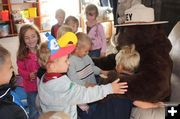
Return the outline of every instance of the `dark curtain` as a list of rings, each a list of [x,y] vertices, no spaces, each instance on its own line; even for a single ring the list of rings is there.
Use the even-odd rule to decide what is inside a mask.
[[[155,19],[159,21],[160,20],[162,21],[165,20],[170,22],[166,25],[165,26],[165,30],[167,35],[169,35],[169,34],[174,26],[179,20],[180,22],[180,0],[142,0],[142,3],[146,5],[146,6],[153,7],[155,11]]]

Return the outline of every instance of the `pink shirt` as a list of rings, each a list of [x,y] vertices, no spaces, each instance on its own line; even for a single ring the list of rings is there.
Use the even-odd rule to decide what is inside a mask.
[[[101,49],[101,53],[105,53],[106,51],[106,46],[107,48],[106,43],[106,38],[103,26],[99,23],[98,23],[92,27],[89,32],[88,35],[91,39],[92,41],[92,50]]]
[[[37,71],[39,67],[38,60],[37,62],[37,57],[35,53],[30,52],[28,55],[28,58],[24,58],[23,60],[17,60],[18,70],[19,75],[22,76],[23,80],[23,84],[26,92],[33,92],[37,91],[37,81],[36,79],[32,80],[31,81],[29,76],[31,72],[37,72]]]

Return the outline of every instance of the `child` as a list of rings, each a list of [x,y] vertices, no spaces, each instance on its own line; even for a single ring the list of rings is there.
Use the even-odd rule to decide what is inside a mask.
[[[27,92],[27,100],[29,107],[29,115],[30,119],[32,119],[36,118],[38,114],[37,113],[35,106],[35,100],[37,93],[37,80],[36,74],[39,67],[39,66],[36,54],[37,48],[41,41],[40,34],[40,33],[36,27],[32,25],[28,24],[25,25],[20,28],[19,39],[19,46],[17,54],[17,60],[18,72],[21,77],[22,75],[23,80],[23,84],[26,92]]]
[[[110,118],[116,119],[120,119],[118,118],[124,119],[128,119],[130,118],[131,110],[131,108],[133,113],[133,114],[137,112],[137,110],[132,109],[132,103],[133,104],[138,107],[145,108],[153,108],[160,107],[161,105],[161,103],[152,103],[136,100],[137,101],[133,101],[127,98],[125,93],[125,95],[110,95],[107,97],[107,101],[105,98],[104,102],[100,103],[97,105],[96,110],[94,114],[95,115],[93,119],[101,119],[99,118],[108,119],[112,119]],[[116,61],[116,71],[110,71],[107,78],[102,80],[102,84],[103,82],[106,84],[105,82],[109,80],[110,81],[112,81],[114,77],[119,78],[120,75],[122,75],[126,76],[131,75],[134,73],[136,73],[136,67],[137,69],[140,62],[140,57],[139,53],[135,50],[135,46],[134,44],[129,46],[124,46],[115,57]],[[108,112],[109,113],[105,116],[104,117],[104,112]],[[132,118],[134,118],[133,116]],[[96,116],[97,115],[99,116]]]
[[[116,56],[115,58],[116,60],[116,71],[119,73],[126,75],[132,75],[136,70],[139,65],[140,61],[140,55],[135,49],[135,45],[133,44],[129,46],[124,46],[119,52]],[[154,103],[143,101],[141,101],[137,100],[133,102],[134,105],[141,108],[155,108],[162,107],[163,103],[161,102]]]
[[[126,75],[130,75],[134,73],[135,73],[136,69],[138,66],[140,61],[140,57],[139,53],[135,50],[135,45],[133,44],[130,46],[124,46],[117,54],[115,58],[116,62],[116,71],[110,71],[108,75],[111,77],[113,75],[115,75],[115,73],[118,74]],[[100,74],[101,78],[106,78],[104,79],[109,78],[105,75],[101,74],[101,76]],[[108,80],[102,80],[101,79],[102,83],[104,83]]]
[[[43,50],[42,52],[40,48],[37,52],[38,61],[40,65],[40,68],[38,70],[37,75],[40,80],[42,76],[46,71],[45,66],[44,68],[45,65],[43,60],[48,58],[45,57],[47,56],[41,55],[39,54],[43,52],[49,52],[47,50],[49,49],[44,50],[44,48],[42,48]],[[71,27],[67,25],[63,25],[60,27],[59,28],[57,32],[57,39],[58,39],[62,36],[67,32],[73,32]],[[43,44],[42,47],[45,47]]]
[[[78,19],[76,17],[72,16],[68,16],[65,21],[65,24],[70,26],[72,29],[75,34],[78,30],[79,24],[79,23]]]
[[[47,59],[47,55],[40,55],[42,54],[40,53],[45,54],[50,50],[44,48],[38,49],[37,53],[38,61],[39,65],[40,63],[40,67],[37,72],[38,81],[38,85],[41,78],[44,74],[46,71],[45,65],[44,62],[45,62],[44,59]],[[57,34],[57,39],[58,39],[62,36],[67,32],[72,32],[72,28],[70,26],[66,25],[63,25],[58,29]],[[42,47],[46,47],[46,46],[42,44],[41,48]],[[41,51],[42,50],[44,51]]]
[[[40,98],[40,102],[43,112],[54,111],[62,111],[66,113],[70,116],[71,119],[77,119],[77,114],[76,105],[79,104],[87,103],[99,100],[112,93],[124,94],[127,90],[127,84],[126,82],[122,83],[116,83],[120,80],[117,80],[111,84],[104,85],[91,87],[87,88],[79,85],[73,82],[67,77],[65,73],[67,72],[69,66],[68,55],[69,54],[75,49],[75,45],[73,44],[62,47],[59,47],[62,45],[57,43],[56,39],[51,38],[51,36],[47,34],[46,34],[49,38],[48,45],[46,42],[46,49],[47,49],[49,45],[49,53],[45,54],[49,57],[48,59],[44,59],[46,65],[46,69],[47,71],[42,78],[38,89]],[[66,40],[71,40],[72,36],[68,36],[70,37],[66,37]],[[62,38],[63,40],[63,35]]]
[[[69,69],[67,73],[69,78],[73,81],[81,85],[92,84],[96,85],[97,84],[96,81],[94,74],[98,75],[101,74],[107,75],[108,72],[102,70],[96,66],[94,64],[92,60],[88,55],[89,51],[91,47],[91,42],[90,38],[84,33],[80,32],[76,34],[78,39],[78,41],[77,46],[75,50],[72,54],[69,59],[70,63]]]
[[[14,80],[15,76],[13,76],[13,69],[11,59],[10,53],[4,48],[0,45],[0,118],[3,119],[27,119],[28,117],[26,113],[23,108],[22,108],[15,103],[13,102],[13,98],[11,94],[10,93],[14,85]]]
[[[56,38],[57,40],[67,32],[73,32],[72,28],[70,26],[66,25],[62,25],[58,30],[57,33],[57,37],[53,37]]]
[[[91,42],[90,38],[84,33],[80,32],[76,34],[78,39],[77,47],[76,48],[72,55],[71,55],[69,59],[70,63],[69,68],[67,73],[69,78],[73,81],[80,85],[87,86],[85,87],[93,86],[97,84],[96,81],[95,74],[98,75],[101,73],[102,74],[107,75],[108,72],[102,70],[96,66],[94,64],[92,60],[89,56],[88,54],[91,47]],[[94,103],[90,104],[90,109],[88,109],[88,107],[86,104],[80,105],[79,106],[81,110],[79,110],[79,115],[81,119],[87,118],[91,118],[91,114],[95,108],[95,105],[97,104]],[[81,112],[84,111],[86,112]]]
[[[91,38],[92,46],[92,47],[89,53],[90,57],[98,57],[102,56],[101,57],[105,56],[106,52],[106,38],[103,27],[96,19],[98,15],[98,10],[96,6],[92,4],[90,4],[86,7],[85,11],[87,20],[86,24],[87,26],[87,33],[90,38]]]
[[[57,21],[57,24],[53,25],[51,29],[51,35],[56,38],[57,36],[57,32],[59,28],[60,27],[61,27],[64,21],[65,17],[65,11],[62,9],[58,9],[57,11],[56,9],[55,17]]]
[[[44,44],[42,44],[41,47],[41,49],[38,49],[37,53],[38,61],[40,65],[40,67],[37,72],[37,76],[38,78],[37,83],[39,86],[39,82],[41,78],[44,74],[46,72],[45,63],[46,61],[43,60],[48,59],[47,56],[48,55],[44,55],[42,54],[47,54],[49,51],[50,50],[43,48],[47,46]],[[72,32],[72,31],[71,27],[66,25],[63,25],[58,29],[57,36],[58,39],[67,32]],[[41,108],[39,104],[39,96],[37,96],[36,101],[36,108],[38,109],[39,115],[42,111]]]
[[[135,71],[138,66],[140,61],[140,57],[139,53],[135,50],[135,45],[133,44],[130,46],[124,46],[119,52],[116,56],[115,58],[116,60],[116,70],[118,73],[129,74],[129,75],[135,72]]]

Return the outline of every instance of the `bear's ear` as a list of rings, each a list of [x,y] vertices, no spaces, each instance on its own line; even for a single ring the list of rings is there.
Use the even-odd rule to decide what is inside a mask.
[[[99,58],[92,58],[93,61],[95,65],[103,70],[111,70],[115,69],[116,63],[115,58],[116,54],[111,54],[105,57]]]

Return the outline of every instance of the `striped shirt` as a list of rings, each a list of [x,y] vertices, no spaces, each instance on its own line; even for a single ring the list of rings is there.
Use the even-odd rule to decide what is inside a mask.
[[[69,78],[73,81],[81,85],[83,85],[87,82],[96,84],[95,74],[99,74],[101,69],[94,65],[94,64],[91,58],[87,55],[82,58],[78,57],[74,55],[73,55],[69,57],[70,64],[69,69],[67,73]]]

